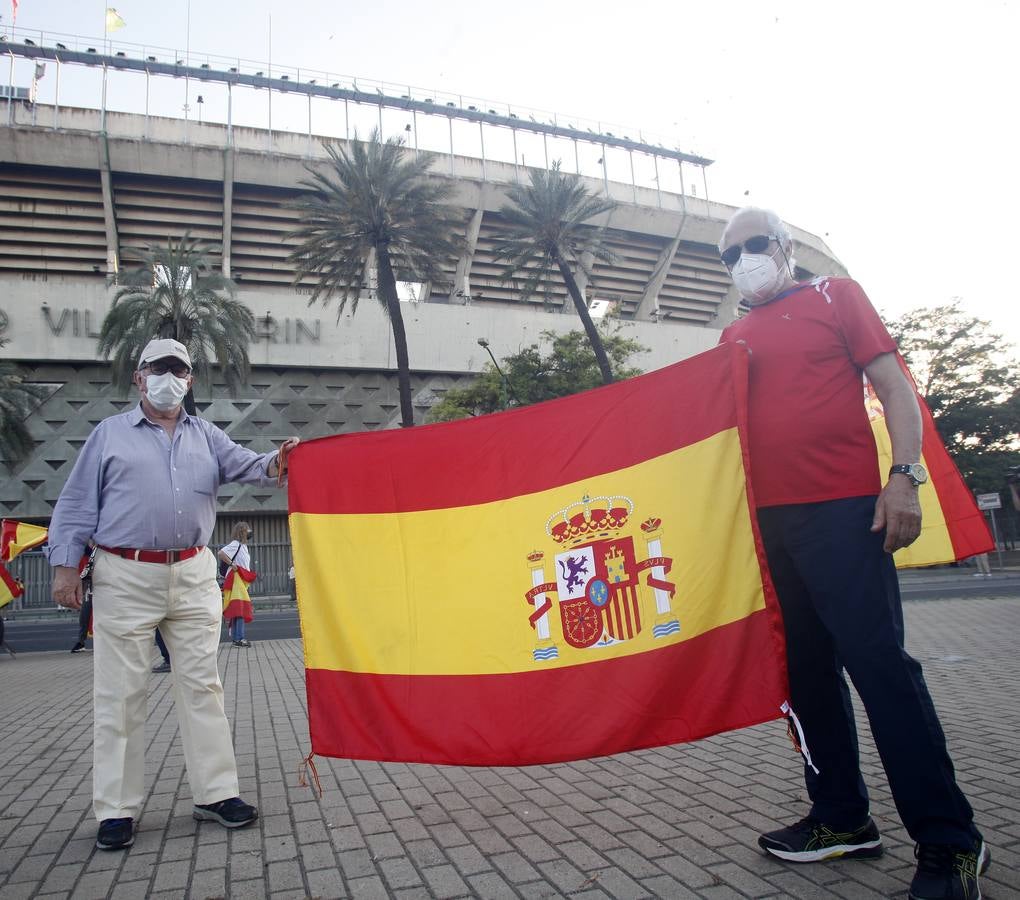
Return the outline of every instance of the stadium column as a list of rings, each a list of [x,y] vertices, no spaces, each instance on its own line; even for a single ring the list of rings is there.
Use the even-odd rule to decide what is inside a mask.
[[[107,267],[107,275],[115,277],[119,271],[119,243],[113,194],[108,139],[106,133],[98,135],[99,145],[99,164],[103,205],[106,243]]]
[[[470,274],[473,258],[475,254],[484,211],[484,197],[485,187],[481,186],[480,190],[478,207],[473,214],[466,231],[464,250],[458,262],[452,288],[449,297],[449,304],[467,304],[470,300]]]
[[[590,305],[591,299],[588,295],[589,273],[592,269],[594,262],[594,255],[589,251],[584,251],[579,259],[580,265],[576,266],[574,274],[576,283],[579,290],[586,303]],[[564,309],[570,308],[570,303],[566,302]]]
[[[711,327],[724,328],[736,319],[740,306],[741,299],[739,293],[735,287],[731,284],[726,294],[722,299],[717,307],[715,319],[710,323]]]
[[[224,277],[231,278],[231,250],[232,228],[232,202],[234,167],[233,147],[226,147],[224,151],[223,196],[222,266],[222,273]]]
[[[672,261],[676,254],[680,244],[680,231],[662,251],[643,290],[641,299],[635,312],[635,319],[647,321],[656,319],[658,307],[657,298],[668,274]]]

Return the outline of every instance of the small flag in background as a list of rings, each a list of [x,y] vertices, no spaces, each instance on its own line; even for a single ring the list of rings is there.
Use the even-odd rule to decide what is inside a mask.
[[[747,353],[728,344],[664,369],[578,395],[489,416],[401,431],[368,432],[309,441],[294,449],[289,468],[289,509],[304,647],[312,751],[325,756],[465,765],[530,765],[584,758],[685,741],[781,717],[787,693],[783,628],[758,538],[746,473]]]
[[[32,525],[9,519],[3,519],[0,525],[0,561],[9,562],[15,558],[22,552],[40,545],[46,541],[48,532],[45,527]]]
[[[0,609],[25,592],[22,583],[12,575],[2,563],[0,563]]]
[[[115,8],[106,8],[105,27],[106,33],[114,32],[126,26],[124,19],[120,16]]]
[[[19,3],[18,0],[12,0],[12,24],[16,24],[16,20],[18,8]]]
[[[223,586],[223,618],[230,619],[241,617],[246,622],[251,622],[253,618],[252,605],[248,589],[248,585],[254,582],[258,573],[239,567],[237,569],[231,568],[225,578]]]
[[[918,396],[922,419],[922,463],[929,473],[929,481],[919,487],[919,499],[922,510],[922,532],[913,544],[896,552],[894,558],[898,568],[929,566],[961,560],[994,549],[993,540],[984,517],[942,442],[927,404]],[[865,400],[878,449],[880,469],[884,481],[893,462],[891,441],[886,427],[884,410],[871,385],[865,379]],[[915,384],[901,357],[900,365],[913,386]]]

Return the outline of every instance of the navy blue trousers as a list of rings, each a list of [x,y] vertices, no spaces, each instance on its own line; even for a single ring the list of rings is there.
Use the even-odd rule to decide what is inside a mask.
[[[902,822],[915,842],[970,846],[978,837],[971,808],[957,784],[943,733],[919,665],[904,649],[904,627],[898,581],[892,557],[883,550],[884,534],[870,533],[876,500],[875,496],[763,508],[757,511],[761,533],[784,619],[792,705],[801,721],[818,774],[805,766],[805,778],[814,816],[839,831],[858,827],[869,817],[869,801],[859,765],[857,733],[844,668],[861,698]]]
[[[155,628],[155,642],[160,652],[165,663],[170,665],[170,656],[166,645],[158,628]]]

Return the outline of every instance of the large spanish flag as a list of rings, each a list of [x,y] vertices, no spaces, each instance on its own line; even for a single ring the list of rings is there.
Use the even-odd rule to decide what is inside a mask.
[[[453,423],[325,438],[300,444],[289,459],[290,521],[303,637],[313,752],[329,756],[469,765],[525,765],[581,758],[690,740],[780,717],[787,691],[782,623],[764,565],[748,484],[745,430],[747,359],[744,349],[729,344],[662,370],[561,400]]]
[[[7,562],[12,560],[22,552],[40,545],[46,541],[48,532],[45,527],[32,525],[4,518],[0,524],[0,561]]]
[[[913,544],[896,552],[894,556],[897,567],[902,568],[928,566],[961,560],[994,549],[994,542],[984,517],[942,442],[929,409],[923,398],[917,395],[922,417],[922,462],[929,474],[929,480],[918,489],[922,511],[922,532]],[[865,399],[879,454],[880,469],[885,479],[892,463],[892,448],[882,405],[870,384],[865,380]],[[913,386],[914,381],[901,357],[901,367]]]

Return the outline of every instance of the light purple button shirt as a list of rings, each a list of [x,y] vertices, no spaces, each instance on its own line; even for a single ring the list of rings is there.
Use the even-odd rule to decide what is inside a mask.
[[[277,481],[266,474],[277,453],[258,454],[233,442],[223,430],[196,416],[190,416],[182,410],[172,439],[161,426],[147,419],[140,404],[132,410],[101,421],[84,444],[55,507],[48,534],[50,565],[77,566],[90,538],[102,546],[168,550],[208,544],[216,521],[216,492],[222,483],[238,482],[271,486]]]

